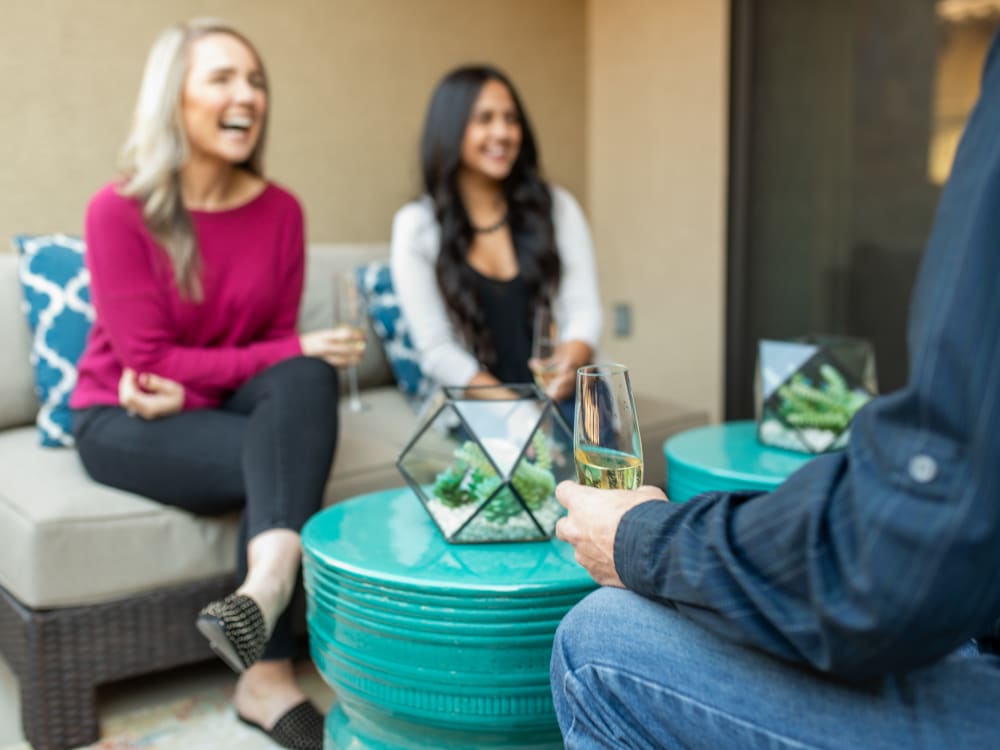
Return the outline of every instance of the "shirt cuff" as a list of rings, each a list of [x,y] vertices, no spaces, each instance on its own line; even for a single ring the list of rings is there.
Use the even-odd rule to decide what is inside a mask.
[[[657,581],[647,581],[650,570],[655,570],[678,526],[670,520],[680,509],[679,504],[661,500],[651,500],[640,504],[627,511],[619,523],[614,542],[614,560],[617,573],[626,587],[638,593],[651,594],[657,589]]]

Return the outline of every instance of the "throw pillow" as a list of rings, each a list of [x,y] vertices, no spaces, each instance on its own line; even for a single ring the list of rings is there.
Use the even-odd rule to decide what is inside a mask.
[[[381,340],[398,387],[414,407],[422,405],[433,388],[433,384],[421,371],[417,354],[411,339],[407,322],[403,316],[394,290],[389,264],[383,261],[376,261],[357,267],[355,271],[359,287],[365,298],[373,328]]]
[[[32,334],[31,362],[35,371],[36,390],[41,404],[36,420],[40,432],[41,444],[47,446],[73,446],[69,400],[77,379],[76,364],[84,348],[87,336],[94,319],[94,309],[90,301],[89,274],[83,262],[84,244],[81,239],[60,234],[50,235],[20,235],[14,237],[14,243],[20,255],[19,274],[24,297],[24,308]]]

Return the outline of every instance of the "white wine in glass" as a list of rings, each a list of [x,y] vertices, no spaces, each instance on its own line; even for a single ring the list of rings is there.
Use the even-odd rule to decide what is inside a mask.
[[[557,373],[558,366],[553,360],[558,344],[558,328],[549,306],[542,303],[536,310],[533,323],[532,351],[531,358],[539,362],[540,369],[536,369],[533,374],[535,383],[542,391],[546,391],[550,383]]]
[[[354,271],[339,272],[335,277],[335,323],[338,328],[347,328],[364,338],[366,334],[366,324],[367,310],[364,297],[358,285]],[[363,411],[366,407],[359,397],[357,366],[352,366],[347,369],[349,389],[348,407],[350,411],[357,412]]]
[[[637,489],[643,483],[643,461],[641,440],[629,375],[626,367],[615,364],[599,364],[579,368],[577,372],[576,410],[574,424],[574,456],[579,480],[583,485],[604,489]]]

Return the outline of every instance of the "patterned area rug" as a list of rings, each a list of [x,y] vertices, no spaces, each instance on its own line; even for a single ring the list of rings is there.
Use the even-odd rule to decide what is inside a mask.
[[[78,750],[274,750],[280,747],[269,740],[264,734],[245,725],[237,719],[231,704],[232,687],[201,688],[194,696],[148,708],[138,709],[102,720],[102,740]],[[304,679],[300,678],[304,690],[323,711],[328,710],[333,695],[313,672]],[[31,745],[19,743],[1,750],[32,750]]]

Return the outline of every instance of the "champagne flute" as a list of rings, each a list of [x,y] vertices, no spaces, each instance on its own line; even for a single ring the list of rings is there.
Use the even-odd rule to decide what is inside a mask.
[[[534,315],[531,359],[538,361],[538,368],[533,373],[535,383],[544,393],[547,389],[550,383],[557,373],[558,365],[553,359],[558,345],[558,328],[549,305],[539,305]]]
[[[356,276],[353,270],[337,273],[335,280],[335,322],[337,328],[347,328],[364,338],[366,334],[366,319],[367,313],[365,299],[358,285]],[[350,366],[347,370],[349,385],[348,409],[353,412],[360,412],[367,408],[360,398],[359,393],[357,366]]]
[[[617,364],[599,364],[578,368],[577,373],[577,400],[574,424],[574,454],[578,478],[583,485],[605,489],[636,489],[642,484],[643,476],[642,446],[628,370],[625,366]]]

